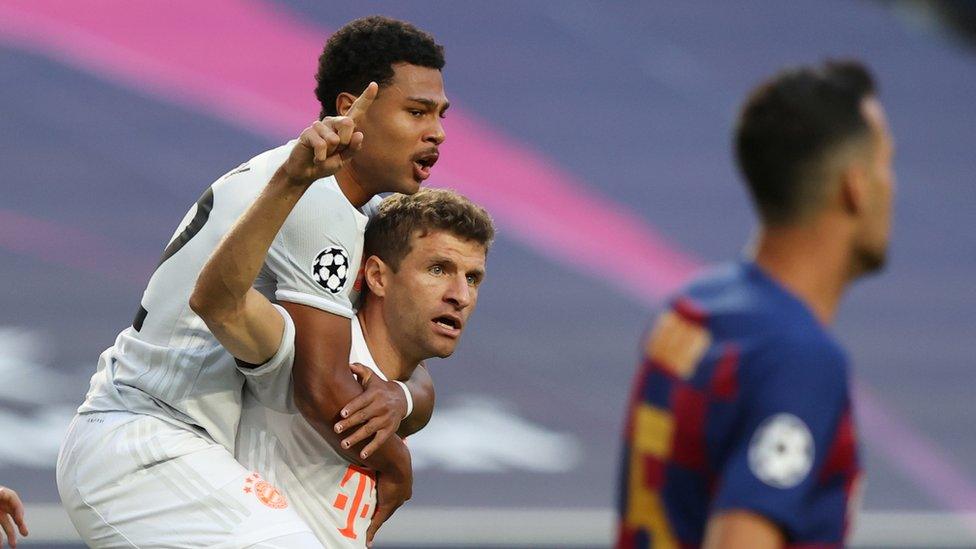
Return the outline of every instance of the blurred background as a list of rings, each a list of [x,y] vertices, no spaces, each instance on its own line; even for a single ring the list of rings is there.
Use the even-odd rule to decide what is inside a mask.
[[[976,547],[976,406],[973,396],[976,349],[976,187],[976,59],[974,2],[764,1],[710,2],[328,2],[317,0],[108,1],[0,0],[0,445],[0,483],[18,490],[27,504],[31,546],[77,547],[77,537],[58,504],[53,469],[61,436],[87,388],[98,355],[133,318],[145,283],[173,230],[203,189],[233,166],[296,135],[319,113],[312,90],[317,57],[329,33],[355,17],[378,13],[408,20],[433,33],[447,51],[448,137],[431,182],[461,191],[490,209],[500,227],[478,309],[454,358],[429,364],[438,387],[438,409],[430,426],[410,441],[417,473],[413,499],[380,533],[381,546],[600,547],[610,543],[622,415],[641,335],[664,296],[703,267],[741,255],[755,225],[730,155],[730,134],[738,106],[751,87],[783,66],[837,57],[859,57],[874,69],[897,142],[897,210],[889,271],[852,288],[835,329],[849,350],[857,377],[856,403],[868,483],[853,542],[860,547]]]

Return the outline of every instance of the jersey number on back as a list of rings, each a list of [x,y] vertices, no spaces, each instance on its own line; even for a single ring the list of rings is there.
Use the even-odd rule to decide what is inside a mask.
[[[181,233],[174,238],[165,249],[162,256],[153,273],[166,261],[186,245],[203,227],[209,218],[213,207],[214,192],[210,186],[196,202],[196,209],[194,217]],[[149,311],[141,305],[132,324],[136,331],[140,331]]]

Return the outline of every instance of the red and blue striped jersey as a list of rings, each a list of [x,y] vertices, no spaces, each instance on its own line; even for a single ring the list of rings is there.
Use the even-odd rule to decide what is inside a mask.
[[[847,360],[840,346],[801,301],[751,263],[737,263],[719,269],[697,280],[675,297],[645,338],[641,360],[632,391],[626,423],[618,492],[619,528],[617,548],[647,548],[696,547],[702,543],[707,520],[712,513],[735,509],[759,513],[779,526],[791,547],[822,548],[843,546],[860,471],[850,397]]]

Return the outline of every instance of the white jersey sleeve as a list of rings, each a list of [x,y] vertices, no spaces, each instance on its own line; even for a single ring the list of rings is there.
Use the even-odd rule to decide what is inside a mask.
[[[289,216],[268,253],[264,275],[274,277],[275,299],[314,307],[347,318],[352,318],[358,291],[354,288],[362,257],[363,235],[369,218],[352,205],[341,191],[333,177],[318,182],[309,189]]]
[[[247,386],[258,403],[267,408],[277,412],[288,413],[297,413],[297,408],[294,404],[292,379],[291,375],[295,348],[294,344],[295,334],[295,328],[294,323],[287,311],[279,305],[274,305],[284,320],[284,329],[279,347],[274,356],[266,362],[253,368],[245,367],[239,367],[240,372],[244,374]]]

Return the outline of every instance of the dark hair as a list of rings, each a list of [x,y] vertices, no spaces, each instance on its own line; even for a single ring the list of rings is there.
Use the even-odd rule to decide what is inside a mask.
[[[336,115],[336,97],[343,92],[359,95],[372,80],[382,86],[390,84],[394,74],[392,65],[401,62],[441,70],[445,64],[443,46],[436,43],[431,35],[406,22],[380,16],[371,16],[354,20],[341,28],[329,38],[319,58],[315,93],[321,105],[320,118]]]
[[[861,109],[863,99],[875,94],[875,84],[867,68],[857,61],[828,61],[819,66],[806,66],[784,71],[755,88],[741,110],[735,133],[735,150],[738,164],[763,222],[770,225],[788,224],[795,221],[821,201],[826,181],[820,176],[833,155],[841,147],[868,136],[870,129]]]
[[[450,190],[425,188],[411,195],[393,194],[381,203],[378,213],[372,217],[365,232],[364,243],[365,258],[375,254],[396,272],[401,261],[411,250],[412,239],[417,232],[421,237],[437,230],[448,232],[462,239],[476,242],[484,246],[486,255],[493,241],[495,232],[492,219],[484,209],[458,193]]]

